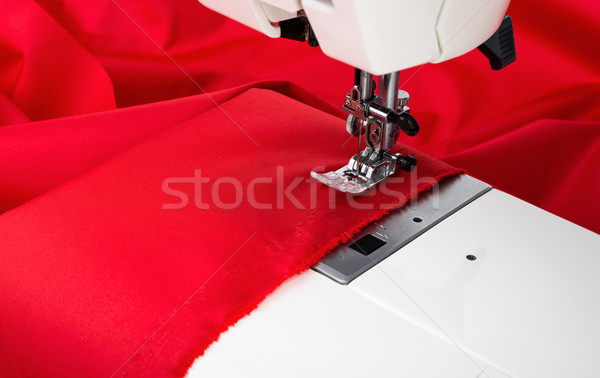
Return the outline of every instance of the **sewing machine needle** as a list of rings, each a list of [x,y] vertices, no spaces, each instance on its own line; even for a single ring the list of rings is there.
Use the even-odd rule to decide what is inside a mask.
[[[358,121],[359,128],[358,143],[357,160],[356,169],[356,173],[357,179],[358,181],[360,170],[360,164],[361,146],[362,130],[362,126],[360,123],[360,121]]]

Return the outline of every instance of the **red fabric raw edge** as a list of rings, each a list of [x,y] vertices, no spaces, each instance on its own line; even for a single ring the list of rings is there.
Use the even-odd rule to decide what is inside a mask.
[[[214,342],[218,341],[220,335],[259,306],[262,301],[288,279],[307,270],[319,261],[338,246],[349,241],[354,236],[371,223],[381,219],[390,212],[397,210],[421,193],[430,189],[440,181],[457,175],[466,173],[464,169],[454,168],[439,175],[434,178],[435,183],[421,185],[416,192],[411,193],[405,197],[405,200],[394,205],[393,209],[382,210],[370,217],[363,220],[355,226],[347,231],[343,232],[336,238],[331,240],[324,246],[307,259],[300,265],[290,272],[268,290],[260,294],[256,300],[232,315],[219,331],[215,332],[207,341],[199,345],[197,349],[190,356],[183,367],[177,374],[181,377],[185,376],[187,372],[197,358],[202,356],[208,347]]]
[[[80,375],[132,375],[168,376],[183,375],[195,358],[226,329],[248,313],[287,278],[306,269],[342,241],[347,240],[366,225],[409,199],[380,192],[354,200],[359,204],[374,204],[373,209],[362,210],[351,207],[344,195],[334,191],[335,209],[328,207],[329,193],[324,185],[316,186],[319,195],[317,207],[257,210],[244,203],[232,212],[214,209],[204,212],[192,206],[179,210],[162,210],[160,206],[173,200],[160,190],[162,179],[192,174],[197,167],[212,178],[231,176],[247,182],[256,177],[274,176],[275,164],[285,168],[284,186],[298,177],[305,179],[312,168],[322,165],[323,172],[344,165],[356,148],[353,142],[337,149],[347,139],[342,120],[268,90],[253,88],[222,105],[164,131],[49,192],[3,214],[0,218],[0,248],[3,252],[3,264],[0,269],[0,307],[8,309],[0,314],[0,373],[7,375],[75,376]],[[411,198],[444,177],[462,172],[458,169],[400,145],[398,152],[416,154],[420,179],[412,190],[408,180],[390,184],[389,189],[408,193]],[[274,185],[258,185],[254,192],[256,200],[273,203],[276,191]],[[223,114],[223,109],[261,145],[257,147]],[[293,194],[302,200],[309,197],[310,185],[301,184]],[[256,236],[247,240],[243,248],[227,259],[253,231]],[[198,287],[210,275],[211,279],[195,297]],[[224,261],[228,263],[216,276],[211,276]],[[127,129],[129,117],[117,126]],[[225,189],[222,201],[231,202]]]
[[[199,344],[197,349],[190,353],[181,366],[181,370],[177,371],[177,376],[184,376],[195,360],[202,355],[211,344],[219,339],[220,335],[242,318],[250,313],[259,306],[261,302],[284,282],[291,277],[305,271],[320,260],[331,251],[339,245],[348,241],[365,227],[371,223],[380,219],[390,212],[399,209],[411,199],[417,197],[419,193],[428,190],[442,179],[465,173],[464,169],[456,168],[448,165],[443,172],[435,176],[429,182],[419,185],[416,191],[410,193],[400,201],[394,204],[393,208],[383,209],[362,220],[334,238],[328,241],[320,248],[295,267],[286,272],[281,279],[266,290],[256,294],[255,300],[254,300],[234,313],[208,338],[204,340]],[[137,366],[132,370],[125,368],[125,376],[129,373],[134,374],[144,371],[142,366]],[[150,370],[145,373],[153,374],[154,373]],[[265,96],[267,102],[270,96]],[[254,94],[254,89],[249,92]],[[420,152],[412,152],[416,154]]]

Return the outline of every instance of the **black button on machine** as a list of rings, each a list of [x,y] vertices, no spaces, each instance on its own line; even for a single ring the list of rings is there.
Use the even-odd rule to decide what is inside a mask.
[[[378,249],[382,246],[386,244],[386,242],[382,240],[371,234],[367,234],[355,242],[349,245],[350,248],[366,256],[370,255],[373,252]]]
[[[516,60],[516,52],[514,35],[512,18],[506,15],[499,28],[488,40],[478,47],[478,48],[488,59],[493,70],[500,70]]]

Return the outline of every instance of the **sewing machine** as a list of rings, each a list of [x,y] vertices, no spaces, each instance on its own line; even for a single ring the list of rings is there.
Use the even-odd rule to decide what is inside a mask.
[[[268,35],[306,42],[312,46],[319,46],[326,55],[356,67],[353,87],[346,96],[343,108],[348,114],[346,125],[347,132],[357,138],[358,151],[345,167],[323,174],[311,172],[312,177],[338,190],[355,194],[364,193],[378,183],[396,173],[398,167],[406,171],[412,170],[417,163],[415,157],[390,153],[401,132],[414,137],[419,131],[418,121],[410,115],[408,106],[409,94],[399,89],[399,71],[421,64],[442,62],[468,52],[478,47],[490,60],[493,69],[501,69],[516,59],[511,19],[505,15],[510,0],[496,0],[483,3],[477,0],[398,1],[394,0],[371,1],[367,0],[272,0],[258,1],[238,0],[234,1],[200,0],[206,6]],[[360,151],[363,134],[367,148]],[[378,86],[373,76],[378,75]]]
[[[600,236],[515,198],[467,175],[444,181],[432,192],[419,197],[418,203],[406,207],[367,227],[348,244],[337,249],[307,272],[286,282],[254,312],[227,332],[191,368],[188,376],[396,376],[419,377],[600,376],[599,353],[600,281],[593,266],[600,266]],[[357,154],[347,164],[336,171],[310,174],[323,183],[348,193],[361,194],[400,170],[409,171],[418,163],[413,157],[389,152],[401,134],[412,136],[419,132],[418,122],[408,111],[409,94],[399,89],[398,71],[421,64],[443,62],[478,48],[489,58],[492,69],[500,69],[516,59],[511,19],[505,15],[510,0],[226,0],[200,0],[204,5],[270,36],[294,39],[321,48],[326,55],[356,67],[354,80],[342,106],[348,112],[346,131],[357,138]],[[363,136],[366,146],[361,151]]]

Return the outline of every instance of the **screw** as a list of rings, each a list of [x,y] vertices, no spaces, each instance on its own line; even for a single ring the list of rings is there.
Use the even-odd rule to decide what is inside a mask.
[[[380,139],[378,134],[377,131],[377,129],[370,134],[369,139],[372,143],[378,143]]]

